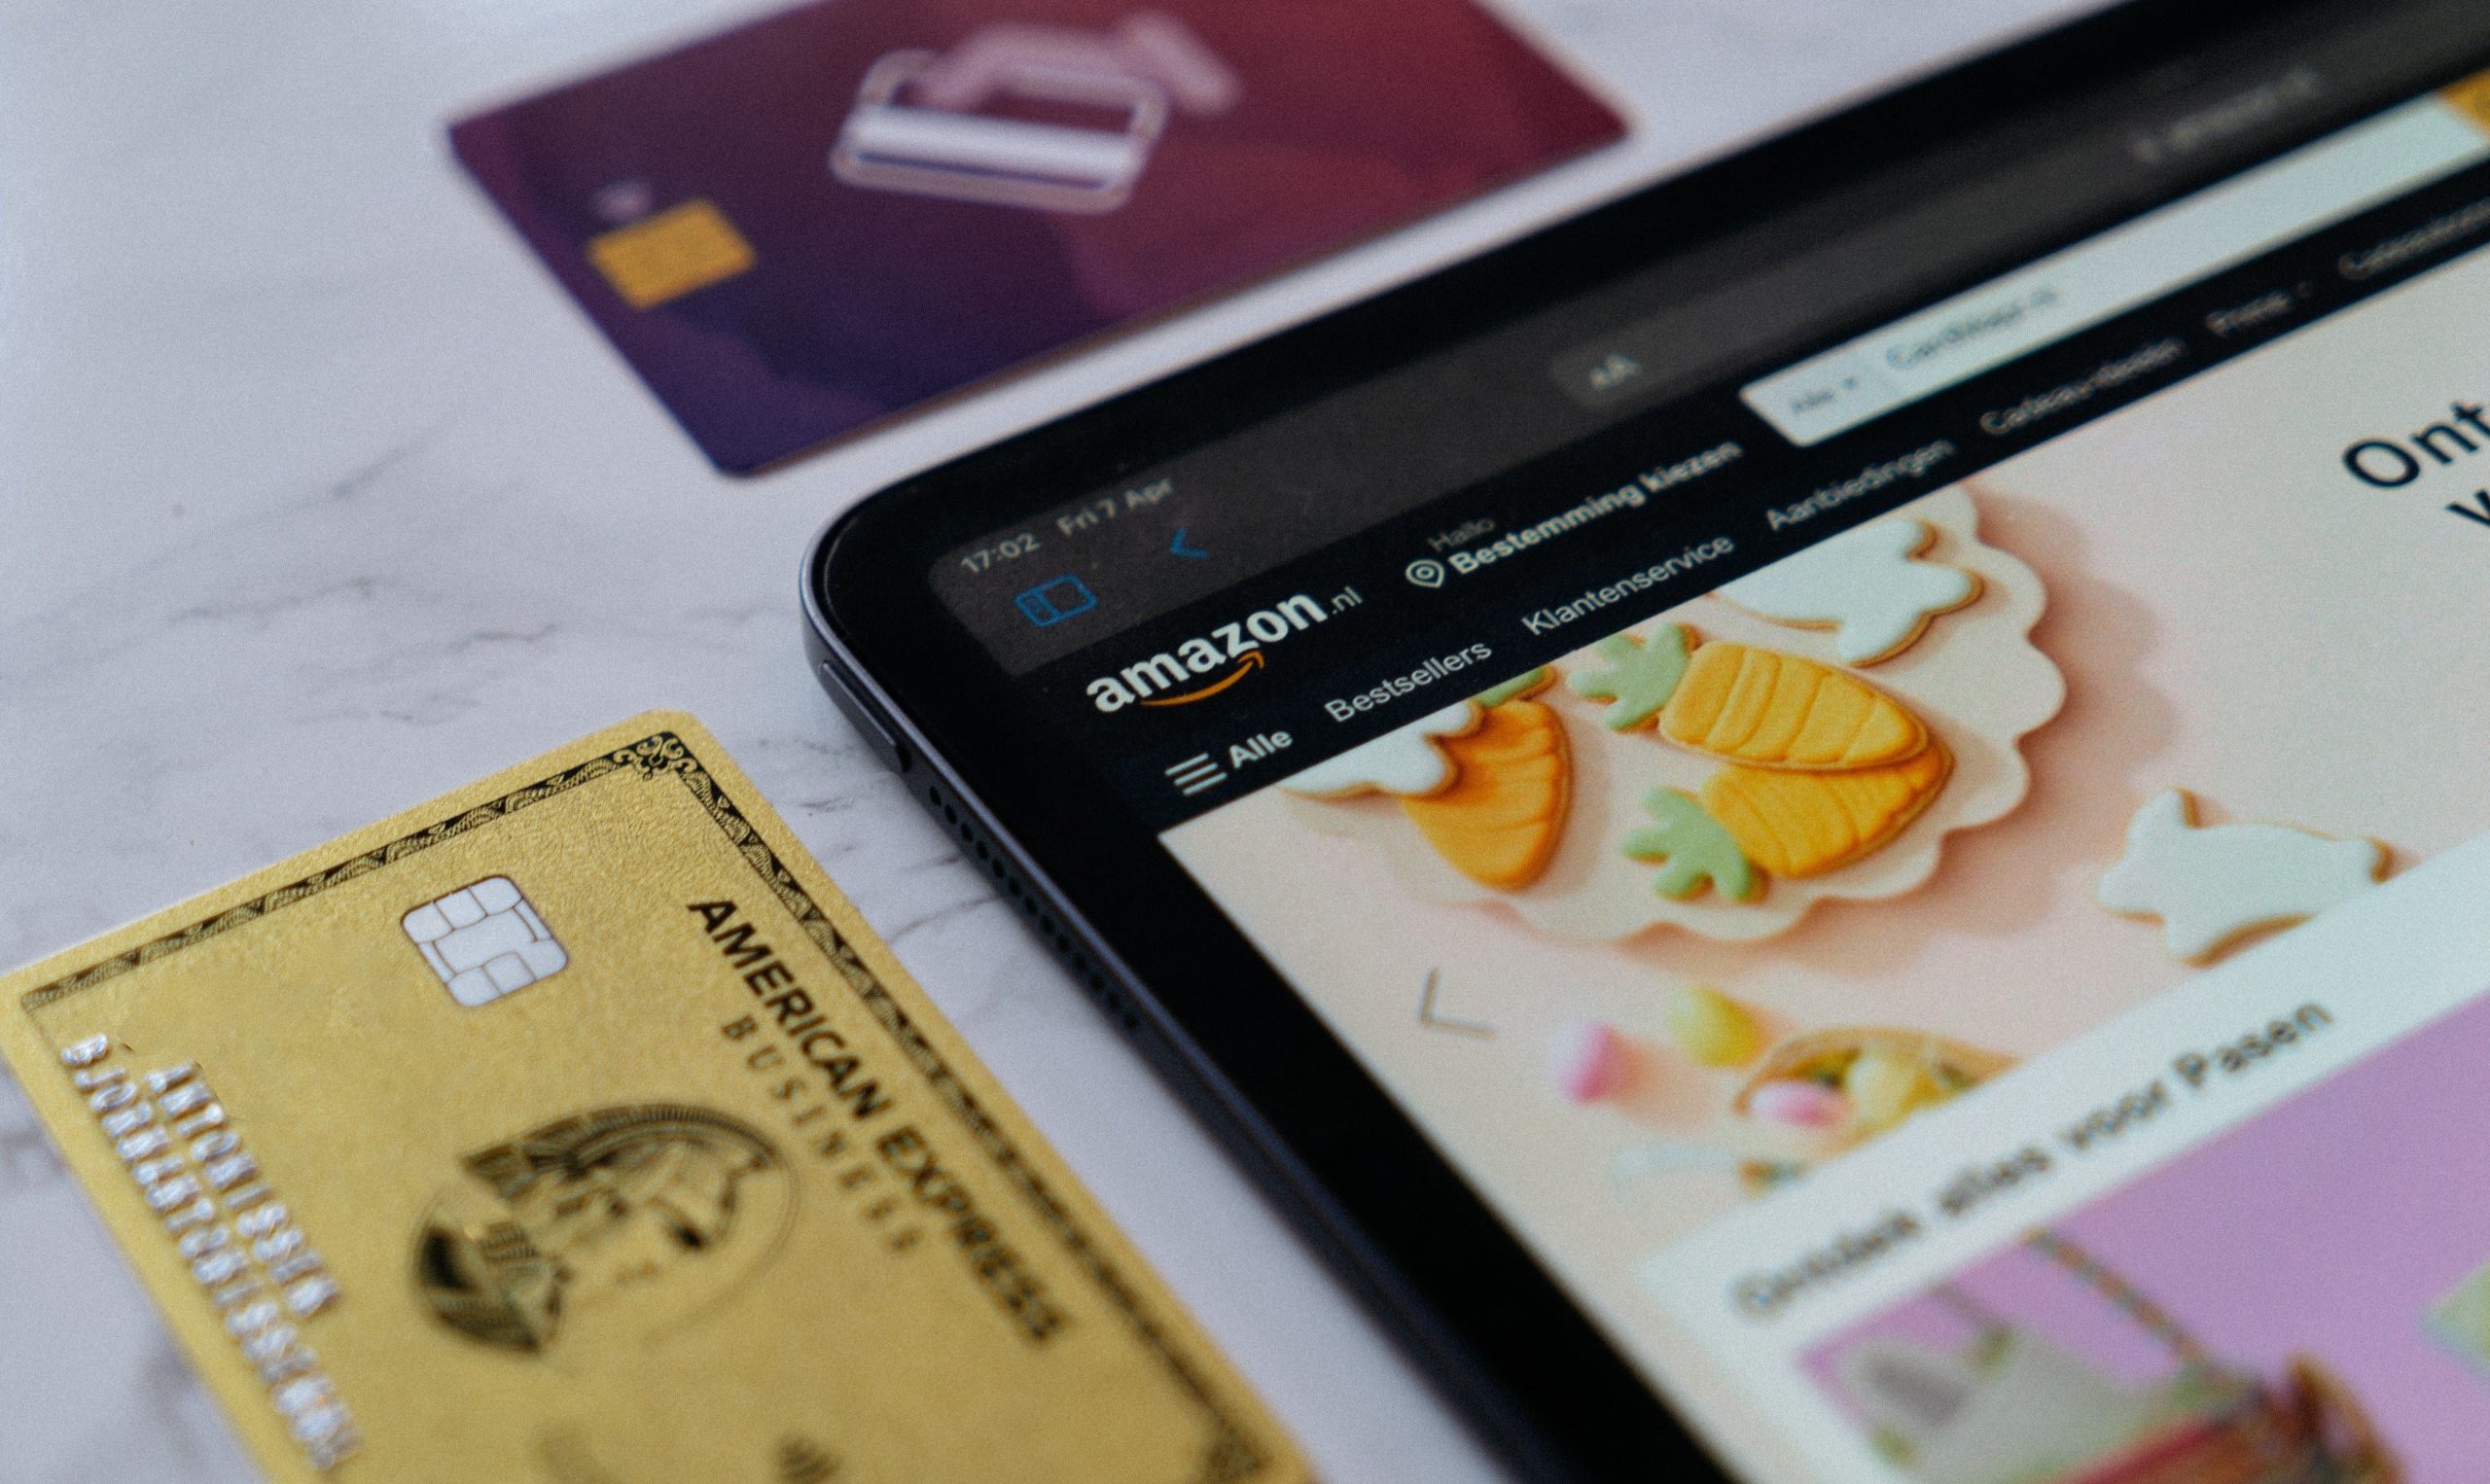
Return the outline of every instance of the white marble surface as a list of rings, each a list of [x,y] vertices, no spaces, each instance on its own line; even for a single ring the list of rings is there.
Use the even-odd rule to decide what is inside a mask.
[[[793,592],[800,547],[828,515],[892,477],[1426,266],[2081,3],[2077,0],[1511,0],[1512,8],[1638,116],[1632,144],[1041,376],[756,482],[717,477],[451,166],[441,126],[449,115],[740,15],[713,0],[245,0],[221,6],[0,0],[0,715],[18,760],[0,783],[0,966],[34,959],[649,706],[686,707],[712,726],[1337,1481],[1495,1478],[1476,1446],[849,732],[804,673]],[[234,1480],[254,1474],[12,1087],[0,1078],[0,1474],[10,1481]]]

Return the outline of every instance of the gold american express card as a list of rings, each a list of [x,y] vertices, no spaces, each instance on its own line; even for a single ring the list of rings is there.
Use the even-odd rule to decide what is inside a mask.
[[[1274,1423],[710,736],[687,716],[644,717],[11,976],[0,1008],[0,1047],[234,1425],[275,1478],[738,1484],[917,1481],[1303,1481],[1306,1469]]]

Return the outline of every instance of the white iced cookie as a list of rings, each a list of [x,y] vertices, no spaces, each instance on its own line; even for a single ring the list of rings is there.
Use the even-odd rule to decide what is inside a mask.
[[[1376,791],[1405,797],[1436,794],[1454,782],[1455,765],[1436,744],[1436,739],[1468,733],[1479,724],[1481,708],[1466,698],[1286,779],[1280,785],[1285,791],[1306,796],[1335,798]]]
[[[2372,886],[2385,871],[2387,851],[2374,841],[2336,839],[2272,823],[2197,826],[2192,799],[2180,790],[2159,794],[2141,808],[2129,824],[2125,853],[2099,881],[2095,899],[2111,912],[2161,919],[2168,952],[2186,961],[2206,960],[2248,932],[2312,917]]]
[[[1816,545],[1718,589],[1722,597],[1767,619],[1795,626],[1833,629],[1835,654],[1846,663],[1864,665],[1889,658],[1913,645],[1935,618],[1969,605],[1981,593],[1980,580],[1969,571],[1918,559],[1936,541],[1936,530],[1918,519],[1873,521]]]

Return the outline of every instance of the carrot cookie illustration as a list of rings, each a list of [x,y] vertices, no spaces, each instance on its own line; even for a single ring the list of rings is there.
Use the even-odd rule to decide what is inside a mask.
[[[1321,798],[1341,798],[1377,792],[1395,795],[1408,818],[1445,862],[1474,881],[1504,891],[1526,886],[1544,872],[1560,837],[1571,791],[1571,759],[1562,725],[1546,705],[1529,698],[1552,683],[1554,671],[1544,666],[1293,776],[1282,785],[1291,793]]]
[[[1746,902],[1761,896],[1764,873],[1793,880],[1824,875],[1864,859],[1889,843],[1939,795],[1952,767],[1951,754],[1934,738],[1918,755],[1900,763],[1837,773],[1773,770],[1742,766],[1725,767],[1704,785],[1700,799],[1677,790],[1657,790],[1645,802],[1657,824],[1629,833],[1619,848],[1626,857],[1662,866],[1654,888],[1668,898],[1690,899],[1708,883],[1726,900]]]
[[[1377,792],[1405,796],[1435,794],[1453,784],[1456,766],[1441,746],[1443,740],[1476,730],[1481,719],[1481,708],[1466,698],[1284,780],[1281,787],[1291,793],[1312,797],[1340,798]]]
[[[2208,960],[2251,931],[2305,920],[2359,894],[2384,876],[2388,852],[2375,841],[2335,839],[2291,827],[2269,824],[2199,825],[2193,798],[2183,791],[2170,789],[2144,804],[2129,824],[2125,854],[2099,881],[2095,900],[2114,913],[2161,919],[2168,952],[2191,963]]]
[[[1661,789],[1648,795],[1644,806],[1657,823],[1628,834],[1619,849],[1629,858],[1662,866],[1654,888],[1662,896],[1683,900],[1697,896],[1707,885],[1730,901],[1747,901],[1759,896],[1764,882],[1735,837],[1691,795],[1676,789]]]
[[[1938,539],[1936,529],[1919,519],[1895,518],[1868,523],[1816,545],[1719,589],[1720,597],[1762,618],[1791,626],[1832,630],[1834,653],[1845,664],[1869,665],[1897,655],[1918,642],[1936,618],[1971,605],[1982,591],[1981,580],[1970,572],[1923,559]]]
[[[1441,744],[1454,763],[1455,780],[1441,792],[1402,799],[1403,809],[1442,858],[1471,879],[1501,890],[1516,890],[1539,878],[1555,851],[1571,793],[1571,759],[1562,725],[1547,705],[1529,698],[1553,681],[1553,672],[1543,667],[1476,697],[1485,715],[1476,730],[1443,738]]]
[[[1822,875],[1862,860],[1893,839],[1937,797],[1952,771],[1952,757],[1917,715],[1898,701],[1846,672],[1805,658],[1726,641],[1696,642],[1683,625],[1667,624],[1646,644],[1630,634],[1614,635],[1594,648],[1610,667],[1578,675],[1572,685],[1586,697],[1610,700],[1602,721],[1615,731],[1654,724],[1659,734],[1686,749],[1729,762],[1702,785],[1699,800],[1680,790],[1655,791],[1644,805],[1657,823],[1627,836],[1624,855],[1665,865],[1655,890],[1683,901],[1709,884],[1728,901],[1752,901],[1761,894],[1761,872],[1793,880]]]
[[[1882,848],[1926,808],[1941,790],[1952,767],[1951,755],[1934,738],[1915,756],[1902,762],[1839,773],[1782,771],[1737,766],[1723,769],[1703,786],[1701,800],[1755,865],[1784,879],[1802,879],[1839,869]]]
[[[1834,668],[1798,656],[1719,640],[1693,647],[1683,625],[1664,625],[1648,645],[1625,633],[1602,642],[1595,651],[1612,668],[1578,675],[1572,684],[1584,696],[1612,700],[1602,719],[1614,730],[1627,730],[1656,720],[1658,733],[1680,746],[1729,761],[1779,768],[1842,770],[1907,760],[1928,747],[1929,731],[1915,715],[1875,688]]]
[[[1448,906],[1493,902],[1528,932],[1565,942],[1620,942],[1658,928],[1721,943],[1761,943],[1790,931],[1824,901],[1891,902],[1934,881],[1950,839],[2017,809],[2032,787],[2021,739],[2054,716],[2067,692],[2054,661],[2031,640],[2048,595],[2033,568],[1983,539],[1974,489],[1955,485],[1829,541],[1840,552],[1798,559],[1637,618],[1625,607],[1606,629],[1570,605],[1560,622],[1585,629],[1554,667],[1484,692],[1413,732],[1293,780],[1277,809],[1292,828],[1361,841],[1410,896]]]

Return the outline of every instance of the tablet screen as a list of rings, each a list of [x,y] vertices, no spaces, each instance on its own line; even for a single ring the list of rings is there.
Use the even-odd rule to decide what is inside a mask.
[[[1770,251],[1733,235],[950,554],[933,579],[965,621],[1102,757],[1180,862],[1642,1372],[1759,1475],[1854,1480],[2479,1479],[2490,1459],[2490,115],[2484,21],[2442,11],[2390,47],[2272,44],[1976,155],[1926,161],[1768,227]]]

